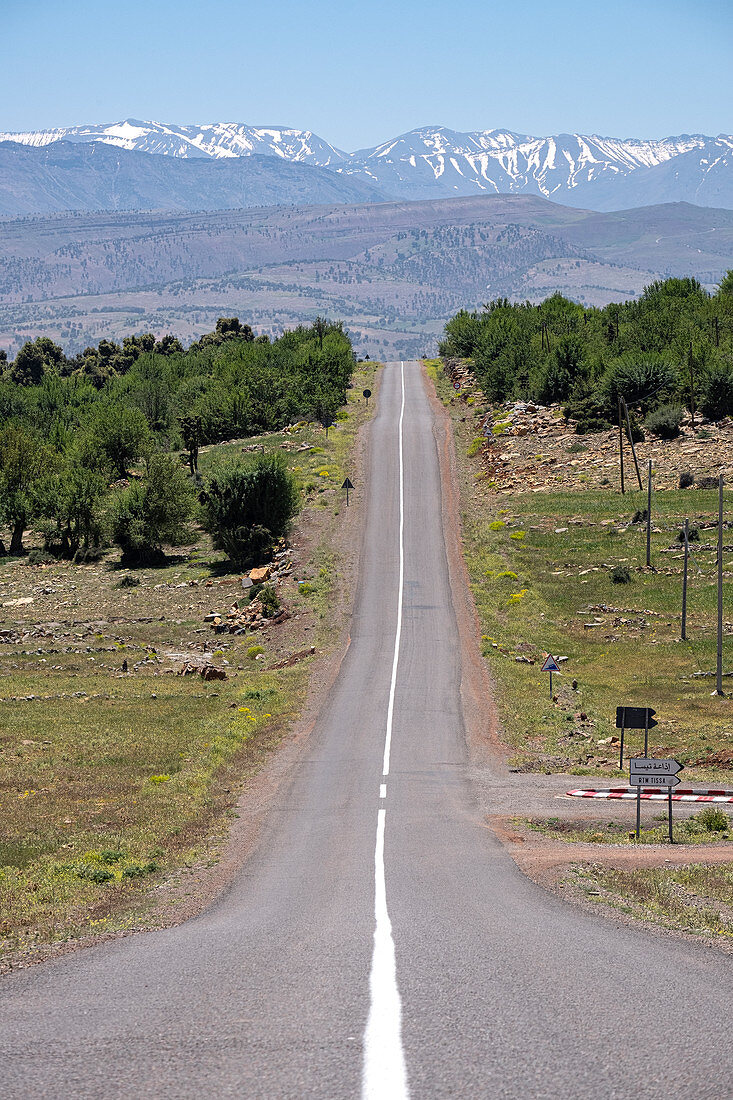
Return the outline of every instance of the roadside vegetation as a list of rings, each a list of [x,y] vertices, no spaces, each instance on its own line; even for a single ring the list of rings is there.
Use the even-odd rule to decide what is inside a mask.
[[[339,563],[332,543],[344,516],[339,485],[351,467],[356,431],[370,413],[360,389],[374,385],[375,366],[356,363],[340,326],[318,325],[270,344],[255,341],[240,322],[233,338],[219,331],[197,348],[144,351],[121,371],[113,369],[98,386],[67,365],[46,366],[36,380],[5,375],[0,382],[0,435],[18,441],[16,471],[24,454],[38,457],[9,510],[4,496],[5,544],[9,548],[22,507],[22,553],[0,555],[0,956],[145,921],[160,882],[181,869],[216,859],[234,803],[292,723],[304,702],[313,660],[333,643]],[[243,589],[242,569],[272,561],[276,578]],[[71,522],[48,510],[56,495],[70,501]],[[235,410],[229,420],[206,419],[213,406]],[[8,450],[0,454],[0,476],[8,476]]]
[[[733,864],[694,864],[678,867],[646,867],[638,869],[621,869],[592,864],[572,867],[561,884],[564,896],[576,896],[590,902],[609,907],[631,918],[653,923],[666,929],[715,939],[728,945],[733,934]]]
[[[733,271],[729,271],[711,296],[695,278],[673,278],[652,283],[637,300],[595,308],[586,308],[557,294],[538,304],[493,300],[480,312],[461,311],[447,323],[440,355],[470,360],[487,400],[500,403],[510,399],[530,399],[543,404],[563,403],[580,433],[602,429],[617,421],[619,396],[633,409],[638,432],[644,419],[648,431],[667,438],[678,434],[681,408],[698,411],[713,421],[733,414]]]
[[[669,835],[666,813],[657,814],[652,824],[644,824],[637,840],[632,820],[627,813],[623,820],[571,820],[554,817],[521,819],[516,822],[544,836],[574,843],[594,843],[610,845],[667,844]],[[682,820],[674,821],[672,835],[676,844],[709,844],[733,840],[733,818],[722,806],[710,805]],[[626,811],[633,807],[635,803],[626,803]]]
[[[716,632],[717,470],[731,463],[730,417],[733,413],[733,272],[711,296],[693,279],[672,279],[649,286],[639,301],[587,310],[557,295],[537,305],[492,301],[480,312],[461,312],[447,324],[441,359],[425,364],[453,418],[461,486],[464,551],[482,630],[482,648],[495,682],[502,737],[510,747],[509,765],[515,770],[601,777],[593,785],[627,783],[627,757],[643,752],[643,731],[628,731],[621,771],[615,709],[622,704],[654,707],[659,725],[650,731],[650,753],[676,757],[685,767],[681,782],[733,787],[733,730],[729,698],[715,696]],[[572,867],[562,882],[563,894],[614,907],[625,915],[697,934],[729,937],[733,929],[733,872],[728,865],[618,869],[600,861]],[[667,836],[666,814],[646,823],[637,843],[632,811],[613,820],[594,820],[589,805],[573,819],[547,817],[516,822],[547,838],[602,847],[664,844]],[[675,842],[703,846],[731,840],[731,816],[721,807],[708,807],[674,823]],[[650,568],[646,564],[646,491],[637,491],[629,435],[654,462]],[[689,519],[690,555],[686,639],[681,640],[683,520]],[[618,431],[619,397],[629,406],[622,433],[627,459],[625,496],[618,491]],[[729,642],[733,630],[727,605],[724,612],[724,684],[732,687]],[[549,653],[561,662],[552,684],[540,667]],[[724,577],[731,580],[730,539],[725,537]],[[725,487],[724,508],[730,511],[731,488]]]

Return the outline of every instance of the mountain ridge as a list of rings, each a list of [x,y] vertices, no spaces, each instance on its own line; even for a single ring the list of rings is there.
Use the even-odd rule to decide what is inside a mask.
[[[479,193],[533,193],[567,205],[606,210],[665,201],[691,201],[699,205],[733,207],[733,135],[680,134],[659,139],[617,138],[604,135],[571,133],[539,137],[505,129],[458,131],[442,126],[418,127],[372,147],[346,152],[308,130],[277,126],[251,126],[242,122],[181,125],[129,119],[116,123],[20,132],[0,132],[0,139],[38,148],[60,141],[76,144],[101,143],[128,150],[182,159],[229,160],[265,155],[364,181],[392,199],[423,199],[464,196]]]

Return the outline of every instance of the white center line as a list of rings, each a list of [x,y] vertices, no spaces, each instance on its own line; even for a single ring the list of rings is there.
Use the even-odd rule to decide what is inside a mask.
[[[380,798],[386,798],[387,793],[386,784],[387,783],[382,783],[380,786]]]
[[[386,810],[380,807],[378,814],[375,853],[375,927],[370,982],[370,1009],[364,1036],[364,1054],[362,1080],[362,1100],[407,1100],[409,1093],[401,1030],[402,1009],[397,981],[395,948],[387,906],[384,849]],[[404,363],[401,361],[401,403],[398,438],[399,442],[399,575],[397,621],[391,681],[388,706],[383,764],[383,779],[389,775],[393,717],[402,626],[402,613],[404,578],[404,484],[403,429],[405,401]],[[386,784],[382,783],[379,797],[386,797]]]

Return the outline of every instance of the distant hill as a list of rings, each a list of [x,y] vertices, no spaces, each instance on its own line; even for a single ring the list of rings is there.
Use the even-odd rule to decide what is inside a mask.
[[[357,203],[384,198],[379,189],[368,181],[336,174],[324,168],[259,154],[229,159],[185,159],[114,148],[104,143],[76,144],[64,141],[38,147],[9,142],[0,143],[0,217],[13,217],[69,211],[220,210],[277,205],[299,205],[317,203]]]
[[[233,161],[263,155],[276,157],[284,177],[289,163],[326,169],[333,174],[362,183],[391,198],[412,200],[503,193],[540,195],[570,206],[607,210],[672,201],[686,201],[709,206],[733,208],[733,136],[685,134],[659,139],[576,134],[534,136],[501,129],[460,132],[441,126],[422,126],[370,148],[348,153],[308,131],[279,126],[253,126],[242,123],[214,123],[202,125],[172,125],[150,121],[128,120],[114,124],[88,125],[20,133],[0,133],[0,138],[40,149],[60,140],[78,145],[101,144],[125,150],[203,162]]]
[[[174,332],[185,340],[212,328],[218,316],[236,314],[261,331],[275,332],[321,314],[345,320],[361,352],[413,356],[432,349],[446,319],[462,306],[477,307],[495,297],[537,301],[557,291],[584,303],[597,305],[635,297],[653,280],[671,275],[693,275],[712,288],[733,265],[733,212],[678,203],[606,213],[579,210],[527,194],[422,201],[261,208],[213,213],[102,213],[5,220],[0,228],[0,347],[16,348],[25,337],[48,333],[73,352],[105,336],[117,339],[133,331]]]

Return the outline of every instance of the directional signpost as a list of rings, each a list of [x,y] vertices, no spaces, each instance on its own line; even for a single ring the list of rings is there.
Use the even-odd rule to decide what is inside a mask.
[[[349,491],[355,489],[349,478],[347,476],[341,488],[346,490],[346,501],[348,507],[349,505]]]
[[[367,405],[368,405],[368,401],[372,393],[371,389],[365,388],[363,391],[363,395],[366,400]]]
[[[619,768],[623,768],[624,734],[626,729],[645,729],[644,756],[648,755],[648,730],[656,726],[657,722],[654,717],[656,712],[653,708],[619,706],[616,711],[616,728],[621,730]]]
[[[543,664],[541,671],[549,672],[550,684],[550,697],[553,697],[552,678],[553,672],[560,673],[560,667],[556,660],[553,656],[548,654],[548,655]]]
[[[659,759],[645,757],[629,759],[630,768],[629,785],[637,787],[637,811],[636,834],[638,840],[640,833],[640,819],[641,787],[666,787],[668,791],[668,813],[669,841],[673,844],[672,823],[672,789],[681,782],[677,774],[684,766],[674,759]]]

